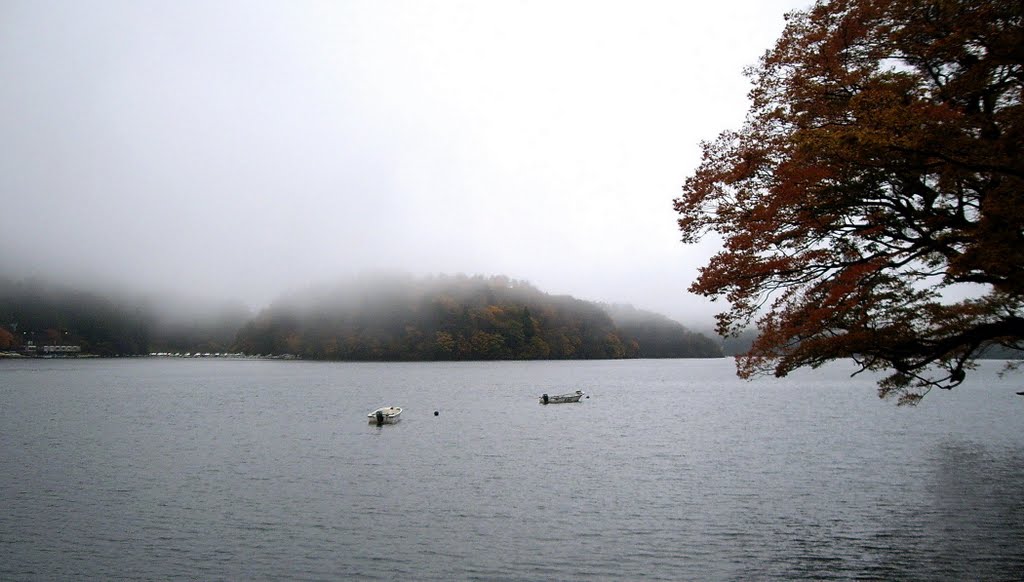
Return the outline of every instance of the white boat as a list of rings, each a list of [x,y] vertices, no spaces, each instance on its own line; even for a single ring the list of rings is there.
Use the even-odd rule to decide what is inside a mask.
[[[540,403],[543,404],[571,403],[575,402],[579,402],[584,393],[580,390],[578,390],[573,393],[558,395],[553,395],[543,394],[540,398]]]
[[[375,424],[379,426],[385,424],[395,424],[399,422],[402,409],[402,407],[390,406],[376,409],[368,414],[368,420],[370,424]]]

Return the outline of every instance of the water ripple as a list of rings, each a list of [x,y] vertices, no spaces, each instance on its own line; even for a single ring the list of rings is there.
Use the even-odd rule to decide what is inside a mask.
[[[928,399],[918,409],[896,409],[875,399],[870,377],[850,379],[842,366],[758,384],[739,383],[727,361],[525,362],[457,364],[324,364],[297,362],[110,361],[0,365],[0,443],[0,539],[0,579],[493,580],[962,580],[1016,580],[1024,569],[1024,423],[1009,383],[984,367],[976,384]],[[536,395],[570,386],[587,386],[593,398],[577,405],[537,406]],[[365,412],[389,401],[405,406],[404,421],[392,427],[367,426]]]

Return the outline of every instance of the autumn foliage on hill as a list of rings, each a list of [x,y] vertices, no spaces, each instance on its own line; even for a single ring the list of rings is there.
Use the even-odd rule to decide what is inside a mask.
[[[14,335],[9,331],[0,326],[0,350],[6,350],[16,346],[16,339]]]
[[[650,357],[721,357],[721,350],[713,340],[688,331],[682,325],[655,314],[637,312],[618,325],[601,305],[569,297],[544,294],[529,284],[504,277],[441,276],[423,279],[401,276],[353,281],[287,297],[262,312],[239,331],[235,348],[248,354],[293,354],[309,359],[371,361],[434,360],[581,359],[608,359]]]
[[[768,372],[779,375],[839,358],[854,358],[864,370],[885,370],[879,395],[897,397],[900,403],[915,403],[933,387],[951,388],[962,383],[978,354],[994,346],[1020,348],[1024,337],[1024,151],[1024,3],[1014,0],[832,0],[789,15],[783,36],[747,74],[753,83],[750,109],[744,126],[703,145],[703,160],[675,202],[684,243],[695,243],[711,232],[724,239],[724,248],[702,270],[691,291],[728,300],[728,309],[719,315],[719,332],[733,335],[755,322],[760,333],[751,350],[737,361],[741,377]]]
[[[620,306],[614,308],[565,296],[553,296],[506,277],[430,277],[392,276],[363,278],[288,295],[254,316],[234,302],[194,303],[148,297],[90,292],[37,280],[13,281],[0,278],[0,322],[11,322],[17,336],[0,327],[0,349],[12,349],[32,340],[37,346],[71,344],[92,355],[125,356],[161,352],[242,352],[252,355],[293,355],[310,359],[369,361],[722,357],[718,343],[661,315]]]

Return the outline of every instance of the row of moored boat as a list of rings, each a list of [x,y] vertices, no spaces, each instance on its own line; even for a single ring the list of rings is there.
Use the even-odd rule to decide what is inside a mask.
[[[369,423],[379,426],[387,424],[395,424],[399,422],[401,418],[402,408],[397,406],[387,406],[378,408],[367,415]],[[543,394],[540,398],[540,403],[545,405],[549,404],[570,403],[578,403],[585,394],[580,390],[574,391],[576,392],[556,395]],[[439,414],[435,412],[435,416]]]

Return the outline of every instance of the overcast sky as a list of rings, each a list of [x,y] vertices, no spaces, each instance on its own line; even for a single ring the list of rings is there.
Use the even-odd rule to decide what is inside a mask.
[[[237,298],[258,309],[285,291],[370,270],[395,269],[417,273],[503,274],[530,282],[544,291],[654,310],[687,322],[708,322],[715,306],[686,292],[698,269],[715,250],[681,245],[671,202],[699,160],[699,142],[741,124],[748,105],[742,67],[753,64],[782,32],[784,13],[810,2],[774,0],[662,1],[300,1],[0,1],[0,274],[104,282],[217,298]]]

